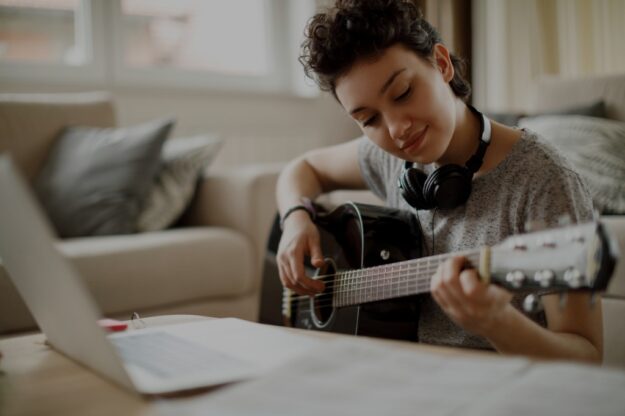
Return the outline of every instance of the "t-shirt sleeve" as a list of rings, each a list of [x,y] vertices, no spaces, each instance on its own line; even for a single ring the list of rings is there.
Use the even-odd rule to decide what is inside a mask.
[[[564,165],[557,168],[552,167],[543,173],[547,174],[533,191],[529,199],[527,219],[531,221],[536,220],[542,222],[548,228],[558,227],[561,223],[562,219],[565,218],[572,223],[581,223],[591,221],[595,217],[591,198],[586,186],[579,174]]]
[[[360,167],[362,175],[369,189],[378,197],[383,200],[386,200],[387,193],[386,189],[387,177],[388,173],[384,167],[385,156],[384,151],[374,144],[366,137],[363,136],[359,140],[358,154]]]

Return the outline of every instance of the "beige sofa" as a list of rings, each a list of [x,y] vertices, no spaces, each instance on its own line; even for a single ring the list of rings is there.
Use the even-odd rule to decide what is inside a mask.
[[[261,263],[266,240],[275,211],[274,188],[279,167],[267,165],[246,167],[230,171],[205,173],[194,201],[184,220],[184,226],[164,231],[132,235],[79,238],[58,241],[58,249],[74,263],[105,315],[127,319],[133,311],[143,315],[171,313],[192,313],[213,316],[233,316],[251,320],[257,320],[261,275]],[[115,126],[115,116],[111,97],[105,93],[78,93],[80,94],[44,95],[0,94],[0,151],[9,151],[29,180],[33,180],[57,134],[65,125]],[[9,279],[0,261],[0,335],[35,328],[35,323]]]

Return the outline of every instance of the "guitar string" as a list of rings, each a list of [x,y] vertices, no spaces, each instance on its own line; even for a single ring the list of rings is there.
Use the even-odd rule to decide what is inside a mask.
[[[380,284],[407,276],[412,277],[414,272],[423,273],[427,272],[429,274],[418,276],[422,283],[417,280],[414,286],[420,293],[429,291],[429,279],[437,268],[441,258],[453,256],[447,253],[431,257],[411,260],[395,264],[382,265],[369,268],[366,270],[358,269],[344,273],[317,276],[318,279],[333,277],[337,280],[336,276],[342,277],[335,285],[342,285],[344,289],[332,291],[333,284],[328,285],[325,291],[316,295],[314,304],[316,308],[324,308],[335,307],[335,298],[337,293],[339,297],[344,296],[344,299],[338,299],[337,306],[346,306],[350,304],[362,303],[366,302],[353,302],[349,295],[357,294],[358,301],[363,298],[362,292],[371,289],[380,289]],[[382,278],[370,281],[363,278],[358,272],[372,272],[385,268],[392,269],[384,273]],[[295,302],[303,301],[305,305],[310,305],[310,295],[296,295],[287,300],[283,298],[283,308],[289,301],[292,306]],[[388,291],[390,295],[395,291],[412,289],[409,281],[399,282],[397,287],[382,288],[382,294]],[[459,253],[453,255],[465,255],[469,261],[475,263],[474,257],[479,258],[480,251],[470,250]],[[407,295],[398,293],[390,297],[399,297]],[[357,280],[359,287],[355,289],[353,285]],[[354,277],[348,277],[349,273],[354,273]],[[365,293],[365,300],[371,296]],[[418,270],[424,265],[423,271]],[[368,286],[369,282],[375,285]],[[399,285],[406,286],[402,289]]]
[[[380,278],[373,280],[357,279],[358,283],[351,282],[351,285],[345,285],[338,281],[337,286],[343,287],[339,290],[327,290],[314,296],[317,299],[322,301],[329,297],[333,299],[338,295],[338,303],[349,301],[353,298],[361,298],[365,297],[369,298],[376,295],[396,292],[400,290],[409,290],[411,286],[420,282],[429,282],[436,268],[431,266],[429,269],[420,270],[416,269],[419,274],[416,275],[416,280],[413,280],[415,268],[413,268],[396,271],[391,273],[387,273]],[[296,295],[289,298],[293,301],[302,300],[310,300],[310,295]],[[377,289],[376,293],[365,293],[370,289]],[[401,279],[408,276],[412,280]]]
[[[360,269],[345,273],[345,272],[328,275],[324,275],[323,278],[335,278],[331,283],[326,284],[325,291],[314,296],[323,296],[337,294],[342,294],[346,292],[355,292],[359,290],[368,289],[380,286],[391,281],[407,277],[414,278],[413,272],[418,272],[416,279],[430,278],[438,268],[438,264],[429,264],[424,267],[422,265],[413,263],[401,268],[380,273],[378,279],[370,279],[370,277],[376,277],[363,274],[358,275],[358,273],[364,270]],[[297,299],[309,298],[311,296],[305,295],[295,295],[290,298]],[[334,286],[342,286],[343,289],[334,291],[332,290]],[[468,256],[469,262],[475,264],[478,259],[473,260]],[[352,272],[356,272],[354,276],[347,276]],[[368,285],[370,282],[376,286],[361,286]],[[371,268],[363,271],[366,272],[376,268]],[[401,284],[402,280],[396,283]],[[337,275],[340,279],[336,279]],[[403,281],[409,283],[411,281]]]
[[[376,298],[369,301],[365,294],[364,300],[354,298],[352,303],[351,300],[339,301],[339,303],[345,302],[344,304],[336,305],[334,303],[334,299],[328,299],[325,295],[321,295],[315,298],[314,305],[318,307],[333,307],[348,306],[352,304],[368,303],[372,301],[389,299],[422,293],[429,292],[430,285],[429,282],[421,282],[411,287],[405,287],[403,292],[390,293],[383,299]],[[296,299],[291,299],[290,302],[293,303],[297,301],[300,301],[307,304],[310,303],[310,297],[303,296]]]
[[[480,251],[471,250],[471,251],[460,252],[452,254],[444,254],[423,258],[410,260],[389,264],[370,267],[363,269],[356,269],[345,272],[341,272],[330,274],[314,276],[314,280],[323,280],[327,278],[335,278],[337,275],[342,277],[341,282],[344,284],[352,283],[357,280],[362,280],[364,276],[358,275],[364,273],[378,271],[383,268],[395,269],[399,267],[406,266],[406,267],[415,266],[426,265],[426,267],[432,267],[437,268],[440,263],[441,263],[440,258],[446,259],[456,256],[466,256],[470,263],[476,264],[479,259]],[[435,264],[430,264],[434,261],[439,261]],[[347,276],[353,272],[354,276]],[[391,272],[396,272],[396,270],[391,270]],[[472,257],[479,256],[475,259]]]
[[[468,250],[454,253],[447,253],[421,258],[406,260],[395,263],[373,266],[361,269],[354,269],[342,273],[357,272],[361,272],[367,270],[372,270],[395,266],[406,265],[425,264],[429,264],[433,261],[440,261],[440,259],[444,259],[461,256],[469,258],[481,254],[481,250]],[[332,277],[341,273],[332,274],[313,276],[317,279],[328,277]]]
[[[411,295],[415,289],[419,293],[428,292],[431,278],[431,275],[426,275],[413,282],[409,281],[399,281],[397,286],[389,286],[380,290],[375,293],[365,293],[369,289],[380,289],[380,283],[391,280],[396,280],[398,276],[392,276],[370,282],[378,284],[370,286],[362,286],[356,289],[352,288],[334,292],[339,294],[339,298],[336,307],[345,306],[352,304],[365,303],[377,300],[381,293],[385,298],[393,298]],[[325,307],[334,306],[334,294],[325,292],[315,296],[315,305],[318,307]],[[302,301],[309,305],[311,296],[303,295],[298,295],[290,298],[289,300],[292,304],[298,301]],[[348,293],[355,296],[340,298],[343,293]],[[283,299],[283,305],[289,301]],[[370,301],[371,295],[374,295],[374,299]],[[400,290],[405,291],[400,294]]]
[[[388,286],[388,288],[381,291],[383,296],[388,292],[389,298],[393,298],[411,295],[413,290],[417,290],[417,293],[429,292],[431,275],[426,275],[417,280],[412,282],[408,281],[399,282],[404,288]],[[352,298],[339,299],[337,303],[347,302],[346,304],[338,306],[346,306],[350,304],[366,303],[374,300],[360,301],[362,294],[362,290],[371,289],[380,289],[380,285],[366,286],[355,290],[351,289],[333,292],[341,294],[346,293],[354,294],[359,291],[358,295],[353,297],[356,302],[352,302]],[[334,297],[333,293],[324,293],[315,295],[315,306],[320,307],[334,307]],[[306,304],[310,303],[310,296],[304,295],[298,295],[288,299],[292,304],[297,301],[302,301]],[[397,277],[392,276],[370,282],[373,283],[378,283],[381,281],[395,280]],[[399,289],[406,290],[410,290],[410,293],[399,293]],[[364,297],[366,298],[371,296],[365,293]],[[288,302],[284,299],[283,305]],[[379,290],[376,294],[379,296]],[[373,299],[377,301],[382,299]]]
[[[310,301],[303,301],[298,305],[298,310],[305,309],[310,310],[317,309],[334,308],[341,307],[364,304],[372,302],[373,301],[362,301],[351,303],[347,303],[343,305],[337,306],[330,302],[315,302],[311,305]],[[414,287],[412,291],[408,293],[403,293],[396,296],[395,295],[387,297],[386,300],[394,299],[409,296],[421,294],[430,292],[430,288],[429,285],[420,285],[415,287]]]
[[[298,307],[298,312],[309,312],[318,309],[336,308],[337,307],[330,303],[325,303],[321,304],[315,303],[312,306],[310,302],[302,302]],[[415,295],[429,292],[429,285],[422,285],[417,287],[414,293],[410,293],[409,295]],[[409,296],[405,294],[398,296],[390,297],[387,299],[395,299],[393,298]],[[350,306],[350,304],[342,305],[343,306]],[[368,303],[366,302],[360,302],[363,303]]]
[[[337,281],[333,284],[327,284],[324,292],[315,295],[316,297],[325,296],[331,296],[337,294],[341,294],[349,292],[353,292],[364,289],[378,288],[386,283],[405,277],[420,279],[430,278],[431,276],[438,266],[420,270],[417,268],[407,269],[383,274],[378,279],[350,278],[343,280]],[[296,295],[291,297],[294,299],[299,299],[308,298],[311,296],[305,295]],[[343,288],[339,290],[332,290],[334,286],[340,286]],[[414,270],[421,274],[414,275]],[[411,283],[411,281],[405,281],[405,283]],[[341,275],[339,272],[339,279]],[[402,283],[400,280],[398,283]]]

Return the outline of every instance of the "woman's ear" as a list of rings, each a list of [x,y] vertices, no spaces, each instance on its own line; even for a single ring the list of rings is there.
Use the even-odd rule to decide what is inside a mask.
[[[450,82],[453,78],[455,74],[455,70],[453,65],[451,59],[449,51],[443,44],[437,43],[434,47],[434,61],[437,67],[441,73],[446,83]]]

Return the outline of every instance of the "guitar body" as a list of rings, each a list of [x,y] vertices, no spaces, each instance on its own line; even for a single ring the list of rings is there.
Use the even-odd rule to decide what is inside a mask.
[[[322,251],[326,259],[326,267],[316,270],[308,267],[307,272],[311,275],[316,273],[325,275],[391,263],[416,258],[421,255],[421,235],[415,219],[409,212],[365,204],[351,203],[340,206],[331,212],[319,215],[316,222],[320,231]],[[288,306],[289,313],[284,314],[285,325],[294,327],[349,334],[417,341],[419,296],[411,296],[395,299],[374,302],[361,305],[333,308],[325,302],[308,297],[295,296]],[[332,286],[332,282],[326,281],[326,286]]]

